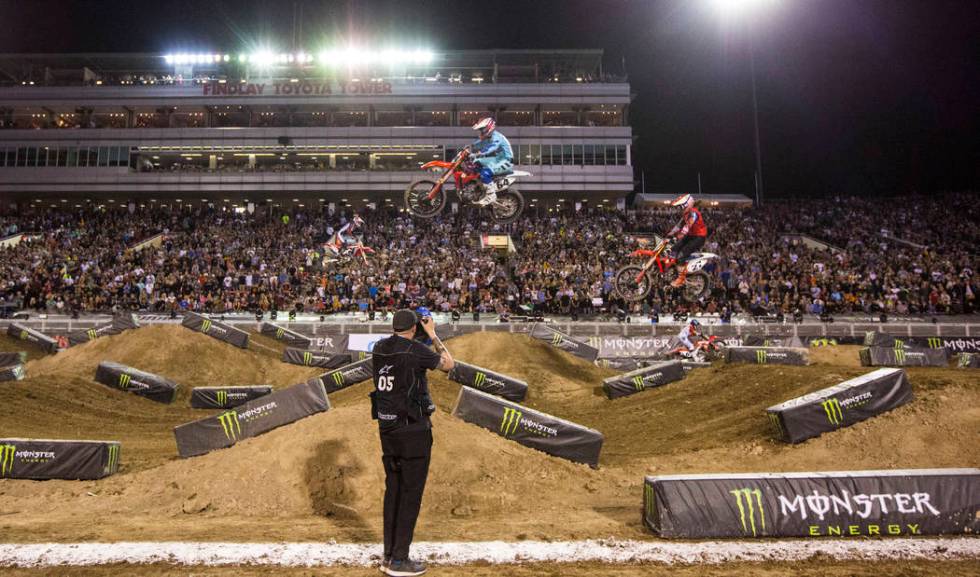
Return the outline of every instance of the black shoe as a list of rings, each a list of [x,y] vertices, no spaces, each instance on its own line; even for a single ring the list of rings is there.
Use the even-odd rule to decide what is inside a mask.
[[[379,571],[386,574],[386,571],[391,562],[391,556],[385,555],[379,567]]]
[[[426,568],[425,564],[420,562],[409,559],[400,560],[396,559],[392,559],[390,563],[385,569],[385,573],[392,577],[413,577],[422,575],[426,572]]]

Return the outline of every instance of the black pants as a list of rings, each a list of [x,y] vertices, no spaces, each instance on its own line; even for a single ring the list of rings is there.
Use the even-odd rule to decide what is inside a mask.
[[[706,237],[700,236],[686,236],[674,245],[672,252],[678,262],[682,262],[693,253],[701,249],[705,243]]]
[[[384,504],[384,556],[396,559],[407,559],[421,505],[424,490],[427,478],[431,455],[432,438],[430,429],[408,435],[382,435],[383,456],[382,460],[386,474]],[[386,437],[399,436],[395,442],[386,442]]]

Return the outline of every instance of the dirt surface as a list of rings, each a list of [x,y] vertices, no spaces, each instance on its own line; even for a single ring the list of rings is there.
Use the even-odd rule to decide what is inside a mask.
[[[779,577],[949,577],[977,575],[976,561],[910,562],[836,562],[828,559],[793,563],[738,563],[721,566],[686,566],[567,564],[431,566],[427,574],[436,577],[592,577],[599,575],[606,577],[742,577],[746,576]],[[134,575],[149,577],[366,577],[380,575],[375,568],[330,567],[324,568],[239,567],[186,567],[163,565],[134,566],[129,564],[97,567],[62,567],[43,569],[4,569],[2,574],[8,577],[120,577]]]
[[[772,441],[764,408],[868,371],[846,363],[858,347],[822,350],[807,367],[737,365],[695,370],[683,381],[610,402],[600,393],[601,378],[612,374],[527,336],[487,332],[456,338],[448,344],[458,358],[529,382],[528,406],[598,429],[606,438],[598,471],[545,455],[449,416],[459,388],[439,374],[430,380],[439,411],[434,416],[435,450],[417,535],[418,540],[521,540],[526,539],[653,538],[639,523],[643,478],[647,474],[900,468],[963,467],[980,465],[980,385],[970,373],[953,369],[910,369],[916,400],[911,404],[864,423],[793,446]],[[151,326],[89,343],[52,357],[30,362],[26,381],[4,385],[0,414],[0,436],[122,440],[121,473],[97,482],[0,480],[0,542],[143,540],[264,541],[380,541],[383,478],[376,424],[369,420],[368,382],[331,395],[332,409],[224,450],[188,460],[177,459],[171,427],[210,413],[185,408],[190,385],[267,383],[280,387],[303,380],[317,371],[280,363],[271,352],[244,351],[177,326]],[[160,405],[92,382],[99,360],[112,360],[168,376],[187,387],[173,406]]]

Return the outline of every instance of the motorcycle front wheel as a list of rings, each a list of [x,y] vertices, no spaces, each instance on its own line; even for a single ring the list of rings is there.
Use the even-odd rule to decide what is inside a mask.
[[[697,272],[688,274],[682,293],[685,299],[690,302],[694,302],[699,301],[708,296],[711,290],[711,284],[710,279],[706,273],[700,272]]]
[[[620,297],[629,302],[635,302],[643,300],[649,293],[651,289],[651,283],[648,275],[644,273],[643,268],[638,265],[626,265],[617,271],[614,278],[614,286],[617,293]]]
[[[444,186],[440,188],[435,196],[431,199],[427,198],[429,194],[436,185],[436,181],[428,179],[419,179],[411,183],[405,191],[404,196],[406,208],[413,215],[420,218],[432,218],[440,214],[445,206],[447,199],[447,195]]]
[[[509,189],[498,193],[496,202],[491,205],[491,212],[492,218],[496,223],[503,224],[510,224],[519,218],[523,212],[525,204],[525,200],[523,196],[519,191],[513,189]]]

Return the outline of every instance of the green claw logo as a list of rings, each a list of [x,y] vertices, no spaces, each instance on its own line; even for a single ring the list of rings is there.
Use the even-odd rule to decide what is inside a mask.
[[[334,382],[337,387],[342,387],[344,383],[344,379],[343,375],[340,371],[332,372],[332,377]]]
[[[236,411],[227,411],[218,416],[219,421],[228,440],[236,441],[241,433],[241,427],[238,419],[238,415]]]
[[[0,445],[0,478],[7,476],[13,472],[14,462],[16,450],[16,446],[7,444],[5,445]]]
[[[894,351],[897,364],[904,365],[906,361],[906,353],[904,349],[900,348],[896,348]]]
[[[117,469],[118,465],[119,449],[119,445],[109,445],[108,450],[108,461],[104,471],[105,475],[106,474],[113,472]]]
[[[277,328],[276,333],[276,338],[277,340],[281,340],[284,336],[285,332],[285,329],[280,327],[281,328]]]
[[[97,330],[94,328],[92,328],[87,330],[87,335],[90,341],[91,340],[95,340],[98,336]]]
[[[484,383],[486,379],[486,375],[483,371],[478,371],[474,379],[474,387],[481,388]]]
[[[303,354],[303,364],[306,366],[311,366],[313,362],[314,356],[312,352],[306,351]]]
[[[779,415],[775,413],[768,413],[770,423],[780,437],[782,437],[784,433],[782,424]]]
[[[644,484],[644,499],[645,511],[648,517],[654,517],[656,512],[656,504],[653,486],[648,484]]]
[[[516,432],[522,416],[522,412],[514,408],[509,407],[505,407],[504,410],[500,428],[500,432],[506,437]]]
[[[767,364],[767,350],[756,350],[756,358],[757,364]]]
[[[202,325],[202,331],[203,333],[207,333],[210,329],[212,326],[212,321],[209,319],[204,319]]]
[[[943,347],[942,339],[938,337],[929,337],[927,343],[928,343],[928,347],[934,349],[938,349]]]
[[[556,346],[560,346],[563,341],[563,338],[561,334],[557,332],[553,334],[552,339],[552,345]]]
[[[216,394],[216,399],[218,404],[223,407],[227,405],[228,401],[228,394],[226,390],[219,390]]]
[[[633,377],[633,384],[636,390],[640,391],[644,390],[645,386],[644,381],[642,375],[638,375]]]
[[[119,381],[118,385],[120,389],[127,389],[131,383],[132,379],[131,376],[125,373],[119,374]]]
[[[766,528],[764,507],[762,501],[762,493],[760,489],[742,488],[729,491],[735,498],[740,517],[743,533],[748,534],[750,530],[753,537],[758,536],[758,531],[765,532]],[[756,508],[758,511],[759,520],[757,528],[756,515]]]
[[[826,414],[828,421],[832,424],[838,426],[842,424],[843,418],[842,408],[838,399],[834,398],[824,400],[821,404]]]
[[[22,329],[24,330],[21,330],[19,336],[20,340],[28,340],[28,332],[26,329]]]

